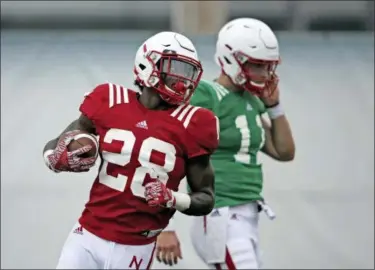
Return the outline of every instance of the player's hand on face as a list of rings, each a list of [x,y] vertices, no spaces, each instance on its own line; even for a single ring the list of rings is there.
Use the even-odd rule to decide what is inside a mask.
[[[178,263],[178,259],[182,259],[182,253],[180,247],[180,243],[176,234],[174,231],[164,231],[166,232],[161,232],[157,239],[156,248],[156,257],[158,261],[171,266]]]
[[[158,179],[154,179],[153,181],[146,184],[145,187],[145,191],[144,193],[146,200],[150,206],[160,206],[167,207],[169,208],[174,206],[175,204],[175,199],[173,195],[171,190],[166,187],[166,185],[159,180]]]
[[[272,81],[271,85],[263,91],[263,96],[262,94],[261,99],[265,105],[270,106],[277,104],[279,101],[280,96],[279,91],[278,82],[279,84],[279,79],[277,75],[274,75],[274,79]]]
[[[80,131],[70,131],[61,136],[55,149],[46,157],[48,162],[47,162],[50,169],[56,172],[66,171],[73,172],[81,172],[88,171],[91,167],[95,165],[96,157],[83,158],[79,156],[90,151],[92,147],[91,145],[86,145],[73,151],[69,152],[68,147],[69,144]]]

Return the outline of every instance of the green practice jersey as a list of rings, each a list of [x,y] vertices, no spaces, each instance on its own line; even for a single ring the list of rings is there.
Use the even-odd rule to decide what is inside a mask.
[[[257,156],[265,141],[265,132],[261,125],[260,115],[265,112],[264,104],[256,97],[247,92],[239,93],[231,92],[215,82],[202,80],[195,91],[191,101],[191,105],[207,108],[214,112],[219,119],[220,125],[220,140],[219,147],[211,157],[211,161],[215,171],[215,196],[216,198],[215,207],[232,206],[250,202],[251,201],[261,199],[263,180],[262,166],[259,164]]]

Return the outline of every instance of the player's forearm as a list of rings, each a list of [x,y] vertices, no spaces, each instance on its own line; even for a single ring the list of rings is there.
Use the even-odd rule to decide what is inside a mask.
[[[57,145],[58,141],[59,138],[54,138],[56,139],[50,140],[50,141],[46,143],[45,147],[43,149],[43,155],[46,151],[55,149]]]
[[[210,162],[210,155],[206,154],[189,159],[187,163],[186,177],[188,186],[191,192],[188,194],[176,192],[173,192],[175,202],[174,203],[174,207],[179,211],[187,215],[200,216],[209,214],[212,210],[214,206],[215,199],[214,194],[214,172]]]
[[[271,128],[272,140],[275,148],[281,160],[288,161],[294,159],[295,151],[295,146],[294,141],[289,123],[285,115],[283,115],[271,120]]]
[[[96,132],[95,126],[91,120],[82,114],[79,118],[70,123],[61,133],[58,137],[48,142],[45,146],[43,150],[44,154],[47,150],[51,150],[56,148],[58,141],[61,136],[67,132],[76,130],[80,130],[89,133],[95,134]]]
[[[198,192],[194,192],[189,195],[191,200],[190,207],[182,212],[183,213],[187,215],[200,216],[204,215],[208,215],[212,210],[214,206],[214,195],[211,189],[205,189]]]
[[[199,216],[205,215],[209,214],[212,210],[214,206],[214,196],[212,191],[208,188],[200,191],[188,194],[177,192],[173,192],[174,197],[176,201],[175,204],[175,208],[179,211],[186,215]]]
[[[192,191],[188,194],[183,194],[188,197],[183,197],[176,196],[176,201],[178,206],[178,200],[184,202],[185,208],[181,209],[176,208],[181,212],[187,215],[191,215],[198,216],[205,215],[209,214],[212,210],[214,206],[215,201],[214,190],[214,172],[208,158],[208,162],[202,167],[198,166],[194,168],[190,168],[189,172],[187,176],[187,180],[189,188]]]
[[[45,148],[44,146],[43,153],[44,153],[49,150],[52,150],[56,148],[58,141],[61,135],[69,131],[72,131],[77,129],[78,128],[79,128],[78,120],[75,120],[67,126],[64,130],[57,138],[53,139],[46,143]]]

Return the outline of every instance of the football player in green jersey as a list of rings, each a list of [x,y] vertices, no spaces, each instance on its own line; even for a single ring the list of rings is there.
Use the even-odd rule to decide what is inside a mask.
[[[262,198],[263,176],[262,167],[258,160],[259,150],[278,161],[290,161],[294,159],[295,147],[290,127],[279,99],[278,78],[275,71],[280,60],[278,40],[272,30],[262,21],[249,18],[241,18],[229,22],[219,31],[216,49],[215,59],[222,71],[218,79],[211,81],[201,81],[191,100],[191,104],[207,108],[213,111],[220,120],[220,141],[218,149],[210,158],[215,170],[215,209],[207,216],[194,218],[191,235],[194,247],[200,257],[211,267],[234,269],[260,269],[258,227],[259,210],[264,210],[272,219],[273,213]],[[172,265],[177,262],[178,257],[182,258],[178,240],[171,223],[159,236],[156,255],[158,259]],[[263,113],[268,113],[271,123],[264,119]]]

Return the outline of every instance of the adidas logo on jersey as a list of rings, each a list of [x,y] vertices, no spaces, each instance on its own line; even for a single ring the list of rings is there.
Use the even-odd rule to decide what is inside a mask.
[[[76,228],[73,232],[73,233],[83,235],[83,230],[82,226],[80,226]]]
[[[144,119],[144,121],[139,122],[136,124],[136,128],[137,127],[145,129],[148,129],[147,123]]]
[[[248,102],[246,107],[247,111],[251,111],[252,109],[252,107]]]

